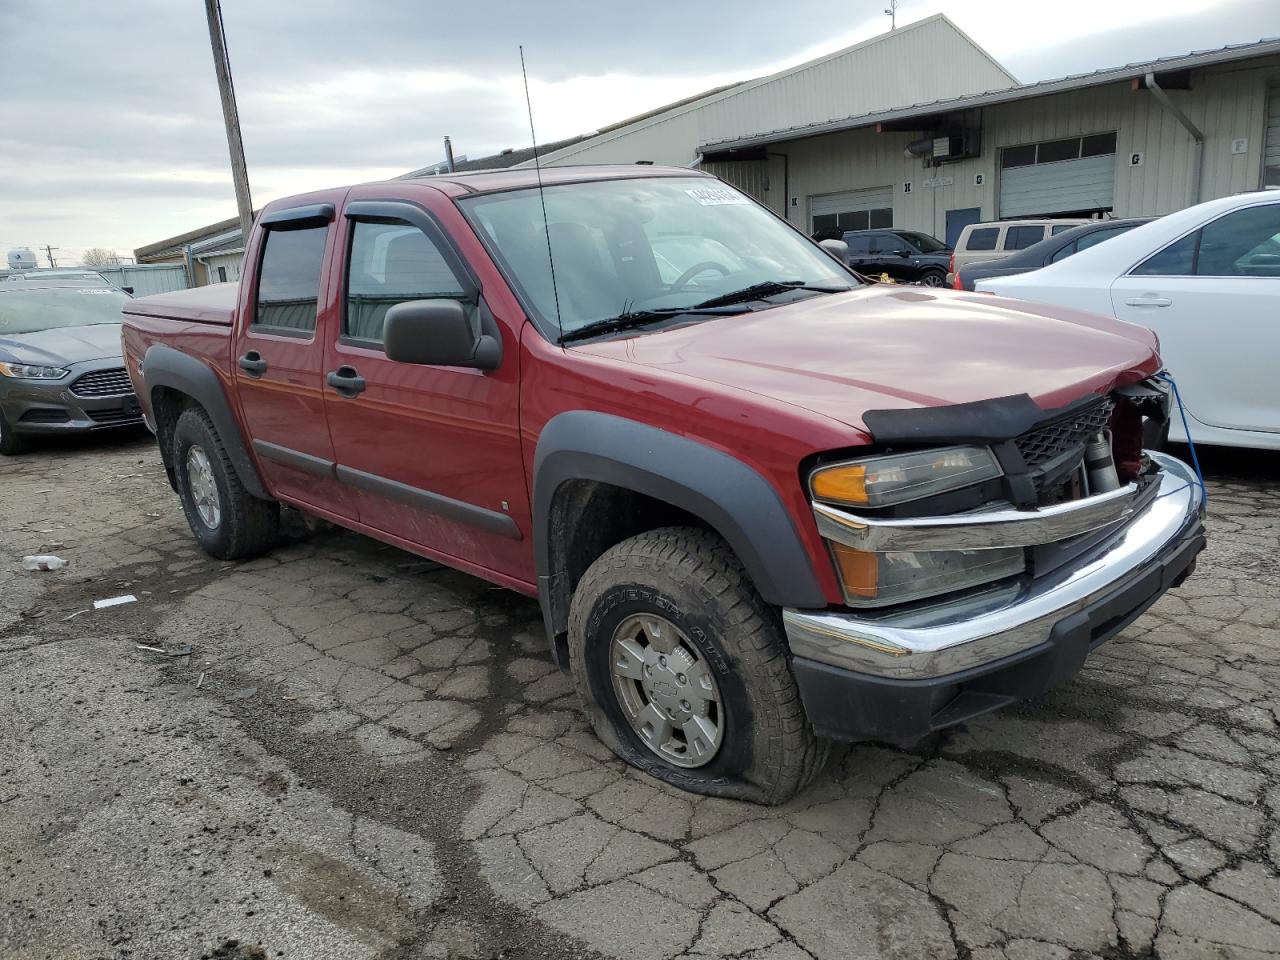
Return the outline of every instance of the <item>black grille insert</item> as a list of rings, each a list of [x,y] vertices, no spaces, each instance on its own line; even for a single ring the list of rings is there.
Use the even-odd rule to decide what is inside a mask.
[[[133,388],[125,369],[122,367],[86,373],[71,384],[70,389],[74,395],[85,398],[93,398],[133,394]]]
[[[1032,470],[1053,460],[1075,447],[1083,447],[1089,436],[1108,427],[1113,409],[1112,400],[1101,397],[1097,402],[1060,419],[1036,428],[1016,438],[1014,442],[1022,456],[1027,467]]]
[[[98,424],[109,425],[119,425],[133,423],[142,423],[141,413],[135,408],[131,409],[123,408],[92,410],[85,411],[89,417]]]

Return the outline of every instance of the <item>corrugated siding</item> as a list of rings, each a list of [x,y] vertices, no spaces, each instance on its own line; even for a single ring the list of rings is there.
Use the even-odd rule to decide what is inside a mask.
[[[134,291],[134,296],[139,297],[182,290],[189,286],[184,265],[180,264],[128,265],[94,268],[110,282],[119,287],[131,286]]]
[[[1004,218],[1046,215],[1093,209],[1108,209],[1113,203],[1116,155],[1101,156],[1004,169],[1001,173],[999,200],[999,215]]]
[[[1267,130],[1264,151],[1264,186],[1280,187],[1280,76],[1271,80],[1268,86],[1267,103]]]
[[[1147,90],[1133,90],[1127,82],[987,108],[983,112],[982,156],[932,169],[902,155],[907,143],[919,134],[881,133],[865,129],[779,144],[769,149],[790,155],[790,192],[803,205],[808,197],[894,183],[894,226],[944,235],[946,210],[980,206],[984,219],[996,219],[999,186],[998,155],[1001,147],[1113,131],[1117,132],[1113,202],[1114,216],[1159,216],[1191,204],[1193,141],[1180,124]],[[1267,129],[1267,90],[1280,68],[1280,56],[1217,70],[1195,72],[1192,90],[1169,92],[1205,134],[1201,197],[1206,200],[1259,188]],[[1231,153],[1232,140],[1247,139],[1245,153]],[[1131,166],[1128,159],[1134,151],[1142,154],[1142,166]]]
[[[706,143],[1010,86],[1012,78],[945,19],[937,16],[877,37],[836,55],[818,60],[799,70],[777,74],[601,136],[547,156],[546,163],[633,162],[638,159],[680,165],[695,161],[697,147]]]

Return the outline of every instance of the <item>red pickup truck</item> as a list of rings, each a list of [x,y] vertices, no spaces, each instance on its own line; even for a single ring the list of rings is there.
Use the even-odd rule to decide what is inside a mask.
[[[1204,543],[1202,491],[1186,465],[1155,451],[1171,409],[1152,332],[1113,320],[953,291],[865,283],[828,252],[734,188],[692,170],[634,166],[544,169],[498,171],[371,184],[308,194],[268,204],[248,238],[242,282],[135,300],[124,309],[126,367],[197,541],[213,556],[232,560],[271,549],[283,504],[539,598],[553,658],[571,673],[595,731],[625,761],[689,790],[777,803],[794,794],[820,769],[830,741],[871,738],[904,743],[1054,686],[1076,673],[1088,654],[1189,574]]]

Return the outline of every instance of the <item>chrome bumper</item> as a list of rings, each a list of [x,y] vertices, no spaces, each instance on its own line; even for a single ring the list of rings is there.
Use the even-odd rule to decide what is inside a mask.
[[[1174,457],[1150,453],[1163,470],[1156,496],[1141,512],[1129,518],[1103,552],[1082,563],[1015,590],[995,590],[963,600],[881,617],[819,611],[784,610],[784,622],[792,655],[866,674],[903,680],[940,677],[997,661],[1045,643],[1057,622],[1096,603],[1131,578],[1198,523],[1203,510],[1203,495],[1193,472]],[[1049,528],[1061,529],[1071,510],[1047,516],[1044,510],[1019,516],[977,515],[977,522],[958,527],[955,518],[934,518],[924,523],[892,522],[893,550],[918,537],[918,546],[949,550],[963,542],[966,549],[997,544],[974,542],[1000,527],[1022,544],[1044,543]],[[1126,489],[1093,500],[1103,502],[1098,511],[1074,511],[1079,534],[1127,517],[1126,510],[1100,523],[1091,522],[1132,500],[1132,489]],[[879,536],[869,524],[866,533],[845,527],[844,537]],[[857,544],[866,549],[866,539]]]

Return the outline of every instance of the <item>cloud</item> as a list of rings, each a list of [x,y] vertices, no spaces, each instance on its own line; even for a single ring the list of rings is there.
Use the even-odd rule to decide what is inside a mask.
[[[829,0],[736,0],[735,4],[561,0],[553,4],[498,0],[476,5],[399,0],[353,5],[347,0],[310,0],[305,4],[222,0],[255,203],[307,189],[396,175],[441,159],[441,137],[451,135],[457,152],[475,157],[529,142],[517,47],[524,43],[539,137],[543,142],[578,134],[726,82],[761,75],[870,36],[887,26],[877,4],[832,5]],[[202,5],[164,0],[118,0],[106,15],[100,2],[62,0],[58,3],[0,4],[0,62],[5,91],[0,136],[0,245],[110,246],[125,250],[235,214],[223,127]],[[919,0],[899,6],[899,23],[943,10],[1024,81],[1280,33],[1280,5],[1271,0],[1162,0],[1116,5],[1110,0],[1074,0],[1068,7],[1013,0]]]

